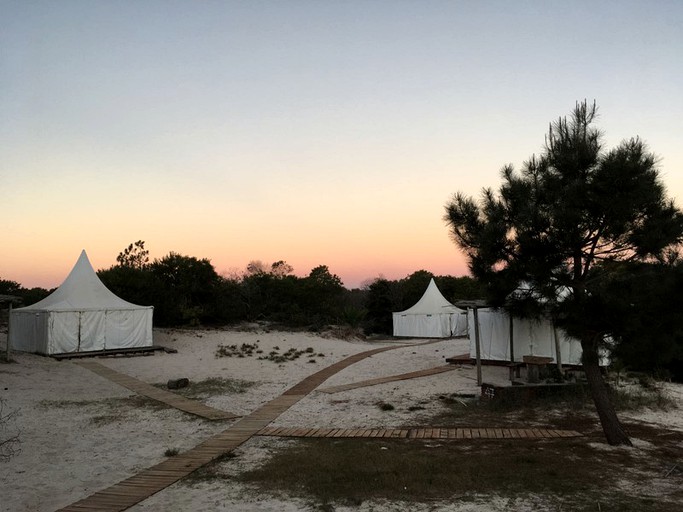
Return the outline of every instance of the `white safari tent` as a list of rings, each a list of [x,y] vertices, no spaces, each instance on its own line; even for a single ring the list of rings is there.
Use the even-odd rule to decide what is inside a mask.
[[[516,362],[521,362],[524,356],[530,356],[551,357],[557,363],[557,347],[559,347],[559,361],[563,364],[580,365],[582,352],[580,341],[567,335],[563,330],[554,328],[553,323],[547,319],[536,320],[517,318],[513,318],[512,329],[512,348],[510,342],[510,317],[506,312],[492,308],[478,308],[478,321],[480,345],[480,355],[482,360],[505,361],[510,361],[513,355]],[[473,311],[469,309],[468,318],[471,327],[469,332],[470,354],[472,358],[476,358],[476,343]]]
[[[30,306],[12,310],[10,321],[10,342],[14,349],[46,355],[151,346],[153,342],[152,331],[153,308],[133,304],[122,300],[105,287],[92,268],[85,251],[81,252],[80,257],[62,285],[46,298]]]
[[[444,298],[432,278],[425,292],[419,301],[413,306],[405,311],[393,313],[393,335],[401,337],[440,338],[455,336],[465,336],[467,332],[467,315],[466,311],[459,309]]]

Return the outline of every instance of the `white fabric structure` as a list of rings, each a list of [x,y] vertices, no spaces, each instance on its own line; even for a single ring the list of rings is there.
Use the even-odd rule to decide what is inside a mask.
[[[419,301],[413,306],[405,311],[393,313],[393,335],[403,337],[434,338],[441,338],[455,336],[467,336],[467,313],[453,305],[444,298],[432,278],[425,292]]]
[[[513,343],[514,359],[517,363],[522,361],[523,356],[533,356],[552,357],[556,363],[557,355],[555,336],[557,336],[560,348],[560,360],[562,364],[580,365],[582,352],[580,341],[570,337],[561,329],[554,329],[551,320],[536,320],[513,318]],[[510,316],[504,311],[491,308],[479,308],[478,312],[480,347],[481,360],[510,361]],[[469,334],[470,348],[470,354],[471,358],[476,358],[476,344],[473,310],[468,310],[468,319],[471,326]]]
[[[49,355],[66,353],[152,346],[153,341],[152,330],[153,306],[139,306],[122,300],[105,287],[92,268],[85,251],[81,252],[80,257],[62,285],[46,298],[30,306],[13,309],[10,320],[10,342],[15,349],[23,351]]]

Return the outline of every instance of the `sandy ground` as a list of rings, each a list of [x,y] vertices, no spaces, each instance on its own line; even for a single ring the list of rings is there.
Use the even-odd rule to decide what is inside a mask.
[[[0,511],[51,511],[70,504],[165,459],[165,450],[173,448],[184,451],[229,426],[231,422],[209,422],[173,409],[154,407],[136,400],[133,393],[73,363],[24,353],[14,353],[15,364],[0,364],[0,396],[5,403],[5,411],[16,411],[7,431],[21,434],[20,452],[0,465]],[[206,404],[241,415],[251,412],[316,371],[347,356],[382,346],[395,346],[406,343],[411,345],[380,353],[351,366],[328,379],[321,388],[444,365],[444,358],[469,351],[466,339],[451,339],[423,345],[421,340],[377,342],[347,341],[303,333],[252,331],[155,330],[155,343],[179,350],[177,354],[94,359],[103,365],[153,384],[184,376],[195,383],[214,376],[256,382],[244,392],[207,397]],[[421,426],[444,407],[438,397],[449,393],[479,394],[474,368],[466,366],[437,375],[329,394],[314,391],[276,419],[271,426],[327,427],[331,428]],[[197,510],[282,511],[309,510],[307,503],[288,497],[265,497],[240,484],[222,482],[189,486],[180,482],[162,491],[131,509],[137,511],[193,511]],[[316,355],[314,364],[306,357],[280,364],[251,357],[215,357],[219,345],[236,345],[257,343],[263,351],[312,348]],[[237,472],[257,466],[274,449],[292,441],[254,437],[239,448],[227,471]],[[493,498],[484,505],[416,505],[410,510],[510,510],[513,503]],[[640,413],[639,419],[683,430],[683,417],[677,412]],[[507,368],[484,367],[485,382],[506,383]],[[403,503],[366,503],[358,510],[406,510]],[[683,403],[683,388],[671,386],[672,396]],[[393,411],[381,411],[376,403],[385,401],[395,406]],[[0,333],[0,347],[5,345],[4,334]],[[420,405],[419,411],[409,411],[410,406]]]

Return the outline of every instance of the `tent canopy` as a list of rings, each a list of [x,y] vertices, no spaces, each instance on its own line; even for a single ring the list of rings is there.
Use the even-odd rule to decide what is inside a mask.
[[[394,336],[413,337],[445,337],[465,335],[467,331],[467,319],[466,312],[458,308],[445,299],[432,278],[425,292],[418,302],[407,310],[393,313],[393,320]]]
[[[142,307],[121,299],[105,287],[93,269],[84,249],[75,265],[61,286],[46,298],[32,305],[22,308],[17,308],[16,311],[40,311],[44,310],[55,311],[82,311],[107,309],[126,310],[140,309]]]
[[[105,287],[92,268],[84,250],[61,286],[46,298],[30,306],[14,309],[11,316],[10,341],[15,349],[46,354],[53,354],[151,346],[153,341],[152,334],[152,322],[153,308],[132,304],[118,297]]]

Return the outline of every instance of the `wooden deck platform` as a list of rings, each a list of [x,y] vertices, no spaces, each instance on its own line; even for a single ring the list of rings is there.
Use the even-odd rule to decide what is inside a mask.
[[[331,429],[309,428],[289,428],[267,427],[260,431],[255,435],[264,436],[311,438],[384,438],[457,440],[468,439],[541,439],[581,437],[581,433],[571,430],[543,429],[532,428],[522,429],[482,428],[418,428],[396,429]]]
[[[99,357],[131,356],[152,355],[154,352],[161,351],[172,353],[174,349],[169,349],[159,345],[153,345],[149,346],[103,350],[80,352],[76,352],[57,354],[52,354],[50,357],[57,360],[80,359],[84,358]]]
[[[87,369],[109,380],[141,395],[164,403],[170,406],[188,413],[196,415],[209,420],[221,420],[232,419],[240,417],[230,412],[220,410],[206,405],[202,403],[165,390],[149,384],[114,370],[95,361],[76,361],[74,363]]]
[[[423,370],[390,376],[366,380],[348,384],[335,386],[319,389],[320,392],[331,394],[358,388],[371,386],[398,381],[434,375],[458,369],[454,366],[449,365],[447,366],[441,366]]]

